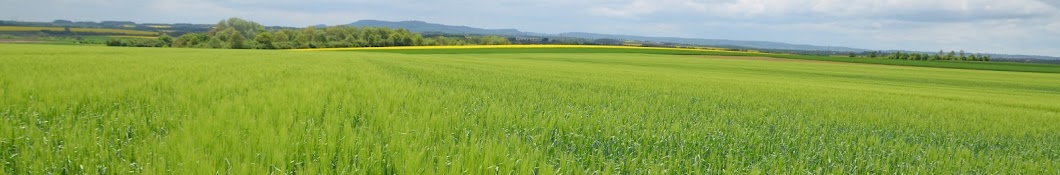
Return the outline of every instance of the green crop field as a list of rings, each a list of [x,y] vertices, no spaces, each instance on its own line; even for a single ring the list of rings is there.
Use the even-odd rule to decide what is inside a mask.
[[[1046,73],[902,66],[794,59],[643,53],[533,51],[454,54],[448,51],[419,50],[414,54],[393,52],[176,49],[0,44],[0,170],[5,174],[721,174],[1060,174],[1060,74]],[[1004,65],[1020,69],[1051,69],[1019,64]]]
[[[745,56],[813,60],[839,62],[862,63],[906,66],[950,68],[982,70],[989,70],[1050,73],[1060,73],[1060,65],[1001,62],[979,62],[957,61],[919,61],[897,60],[882,58],[859,58],[779,54],[709,50],[688,49],[649,48],[645,47],[605,46],[568,46],[558,45],[557,48],[542,47],[532,48],[519,48],[519,46],[498,46],[499,48],[448,48],[442,46],[437,49],[421,49],[417,47],[410,47],[410,49],[366,48],[342,49],[305,49],[309,50],[327,50],[394,53],[413,54],[475,54],[498,53],[642,53],[676,55],[705,55],[728,56]]]
[[[118,34],[122,35],[143,36],[155,36],[160,34],[158,32],[146,31],[135,30],[117,29],[95,28],[69,28],[71,32],[89,34]],[[21,26],[0,26],[0,32],[33,32],[44,31],[61,32],[67,30],[63,27],[43,27]]]

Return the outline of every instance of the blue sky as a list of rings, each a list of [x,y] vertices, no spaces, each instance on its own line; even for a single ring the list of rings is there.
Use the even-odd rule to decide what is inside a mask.
[[[935,51],[942,49],[997,53],[1060,56],[1060,0],[588,0],[578,1],[556,0],[402,0],[376,1],[353,0],[0,0],[0,20],[49,21],[57,19],[84,21],[119,20],[146,23],[214,23],[227,17],[239,17],[268,25],[301,26],[320,24],[336,25],[367,19],[399,21],[412,20],[487,28],[510,28],[543,33],[578,32],[721,39],[774,41],[801,44],[826,45],[874,49],[893,49]]]

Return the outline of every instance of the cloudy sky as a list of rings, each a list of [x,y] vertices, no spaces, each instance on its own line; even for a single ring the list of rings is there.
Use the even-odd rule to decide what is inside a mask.
[[[78,21],[118,20],[145,23],[214,23],[228,17],[238,17],[269,25],[288,26],[329,25],[344,24],[363,19],[390,20],[394,21],[413,20],[487,28],[510,28],[543,33],[577,32],[745,40],[774,41],[801,44],[840,46],[873,49],[893,49],[935,51],[942,49],[981,52],[1060,56],[1060,0],[580,0],[390,0],[378,1],[356,0],[0,0],[0,16],[3,20],[44,21],[63,19]]]

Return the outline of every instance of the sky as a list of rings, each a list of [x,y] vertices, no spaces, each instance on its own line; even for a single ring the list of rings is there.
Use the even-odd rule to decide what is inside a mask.
[[[192,23],[211,24],[230,17],[238,17],[271,26],[286,26],[299,27],[321,24],[333,25],[346,24],[365,19],[397,21],[414,20],[495,29],[513,29],[542,33],[587,32],[609,34],[765,41],[884,50],[894,49],[923,51],[964,50],[971,52],[1060,56],[1060,0],[576,0],[262,0],[0,0],[0,20],[35,21],[49,21],[60,19],[79,21],[132,21],[140,23]]]

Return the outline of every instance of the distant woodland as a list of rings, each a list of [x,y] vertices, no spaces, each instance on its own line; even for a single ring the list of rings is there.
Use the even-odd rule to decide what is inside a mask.
[[[963,50],[958,52],[953,51],[947,52],[940,50],[937,54],[919,53],[912,52],[908,53],[899,51],[888,53],[886,53],[879,51],[866,52],[860,55],[851,52],[848,57],[860,57],[879,58],[883,58],[905,60],[938,60],[961,61],[991,61],[992,56],[987,54],[973,54],[967,53]]]
[[[137,46],[160,44],[173,47],[208,48],[241,49],[289,49],[322,48],[369,47],[463,45],[495,45],[512,44],[507,38],[498,36],[469,36],[457,37],[441,36],[425,37],[420,34],[411,32],[405,29],[379,28],[375,27],[331,26],[319,28],[312,26],[301,29],[281,29],[273,31],[266,30],[264,26],[258,23],[237,18],[232,18],[221,21],[206,33],[188,33],[178,37],[163,35],[157,41],[129,40],[114,40],[107,45],[116,46]],[[146,41],[152,44],[141,44]]]

